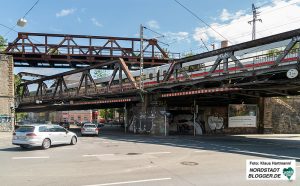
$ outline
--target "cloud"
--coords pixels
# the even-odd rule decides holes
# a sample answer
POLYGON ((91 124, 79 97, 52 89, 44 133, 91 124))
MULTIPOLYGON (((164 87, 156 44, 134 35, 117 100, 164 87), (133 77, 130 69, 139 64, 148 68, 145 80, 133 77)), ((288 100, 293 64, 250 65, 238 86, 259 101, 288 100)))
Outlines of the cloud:
POLYGON ((228 9, 223 9, 220 16, 219 17, 221 21, 227 21, 239 18, 241 16, 246 13, 244 12, 246 11, 240 10, 238 11, 233 14, 228 12, 230 11, 226 10, 228 9))
POLYGON ((92 23, 96 26, 98 27, 102 27, 103 26, 97 19, 93 17, 94 18, 91 18, 92 23))
POLYGON ((74 13, 76 10, 77 9, 72 9, 74 8, 70 9, 62 9, 60 12, 56 13, 56 17, 62 17, 67 16, 74 13))
POLYGON ((77 20, 80 24, 82 21, 80 17, 77 17, 77 20))
MULTIPOLYGON (((243 42, 251 40, 252 29, 252 25, 249 24, 248 21, 252 20, 252 12, 244 13, 247 11, 240 10, 236 12, 230 13, 224 8, 219 18, 220 22, 216 21, 210 24, 211 27, 218 32, 217 33, 210 28, 206 27, 198 27, 194 29, 193 38, 201 44, 201 39, 207 42, 215 42, 219 43, 220 41, 225 40, 222 36, 226 38, 230 41, 230 44, 234 44, 243 42), (219 35, 218 33, 223 34, 219 35)), ((300 11, 300 0, 284 0, 282 1, 274 0, 267 5, 260 7, 259 11, 260 13, 258 18, 262 19, 262 23, 257 21, 256 28, 256 38, 259 38, 299 28, 300 14, 295 13, 300 11)))
POLYGON ((147 25, 152 29, 159 29, 160 27, 157 21, 153 20, 151 20, 147 22, 147 25))
POLYGON ((187 43, 191 42, 189 38, 189 33, 187 32, 181 31, 179 32, 170 32, 164 33, 165 37, 167 41, 167 43, 173 43, 181 41, 189 42, 187 43))

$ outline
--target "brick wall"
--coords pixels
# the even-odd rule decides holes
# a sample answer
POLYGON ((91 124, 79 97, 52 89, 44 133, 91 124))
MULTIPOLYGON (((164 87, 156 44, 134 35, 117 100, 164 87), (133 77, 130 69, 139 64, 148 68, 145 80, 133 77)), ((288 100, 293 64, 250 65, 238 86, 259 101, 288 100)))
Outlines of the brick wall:
POLYGON ((0 131, 11 131, 13 128, 14 115, 11 111, 11 106, 14 106, 14 85, 13 64, 13 60, 11 56, 1 55, 0 56, 0 86, 1 84, 0 93, 0 131))

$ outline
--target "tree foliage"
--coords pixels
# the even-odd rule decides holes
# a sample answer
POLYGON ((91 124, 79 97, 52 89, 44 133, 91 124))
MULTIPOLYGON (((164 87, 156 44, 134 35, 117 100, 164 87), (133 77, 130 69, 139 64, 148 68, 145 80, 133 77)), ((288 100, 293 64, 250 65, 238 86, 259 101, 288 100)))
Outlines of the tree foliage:
POLYGON ((5 39, 1 36, 0 37, 0 51, 6 50, 5 49, 7 45, 7 40, 5 39))
POLYGON ((21 96, 23 90, 22 87, 18 90, 17 91, 17 87, 21 84, 21 79, 18 75, 14 75, 14 81, 15 95, 17 96, 21 96))
POLYGON ((100 78, 107 77, 108 76, 108 72, 106 70, 102 70, 98 69, 94 71, 94 75, 96 78, 100 78))

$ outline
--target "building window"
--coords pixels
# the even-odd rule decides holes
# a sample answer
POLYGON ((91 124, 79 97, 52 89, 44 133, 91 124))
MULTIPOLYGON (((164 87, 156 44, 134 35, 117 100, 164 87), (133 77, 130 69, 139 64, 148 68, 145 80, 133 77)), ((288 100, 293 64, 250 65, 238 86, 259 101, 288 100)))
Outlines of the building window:
POLYGON ((85 116, 84 119, 84 121, 88 121, 88 117, 85 116))
POLYGON ((81 119, 81 116, 78 116, 78 120, 80 123, 81 119))

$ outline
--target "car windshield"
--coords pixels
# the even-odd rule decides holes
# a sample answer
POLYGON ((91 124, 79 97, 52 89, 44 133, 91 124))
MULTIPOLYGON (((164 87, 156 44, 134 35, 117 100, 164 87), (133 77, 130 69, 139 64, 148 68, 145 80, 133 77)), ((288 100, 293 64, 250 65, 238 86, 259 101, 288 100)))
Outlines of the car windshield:
POLYGON ((85 128, 95 128, 96 126, 97 125, 89 124, 88 125, 84 125, 85 128))
POLYGON ((34 126, 22 126, 15 131, 17 132, 33 132, 34 130, 34 126))

